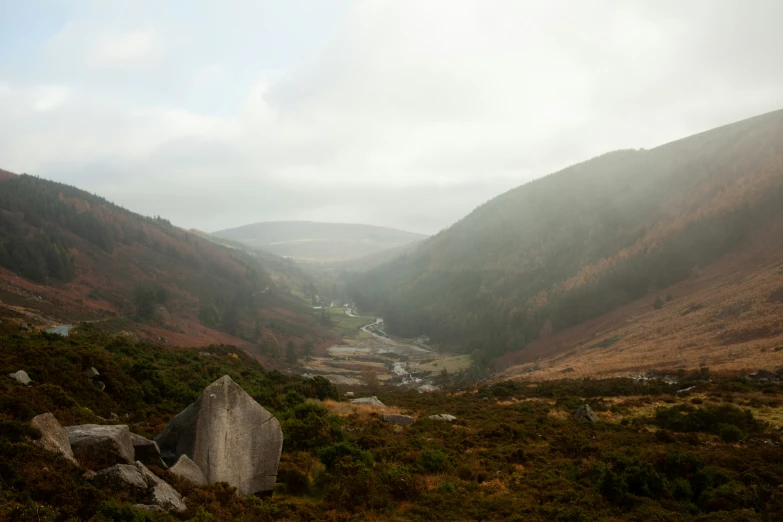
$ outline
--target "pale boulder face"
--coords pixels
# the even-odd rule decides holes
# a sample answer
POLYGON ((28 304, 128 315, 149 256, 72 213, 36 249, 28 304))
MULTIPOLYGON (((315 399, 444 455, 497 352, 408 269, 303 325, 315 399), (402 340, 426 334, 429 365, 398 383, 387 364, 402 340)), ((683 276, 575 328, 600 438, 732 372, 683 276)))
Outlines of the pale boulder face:
POLYGON ((164 459, 171 465, 183 454, 189 456, 204 475, 209 484, 224 482, 236 487, 239 495, 267 492, 274 488, 283 442, 283 435, 279 422, 228 376, 223 376, 205 389, 199 399, 174 418, 156 439, 164 459))
POLYGON ((77 464, 71 447, 67 430, 61 426, 54 416, 50 413, 46 413, 34 417, 31 421, 31 426, 40 432, 41 438, 36 441, 36 444, 49 451, 60 454, 72 463, 77 464))
POLYGON ((14 373, 8 374, 8 376, 16 381, 20 384, 25 385, 30 385, 31 380, 27 373, 23 370, 19 370, 14 373))

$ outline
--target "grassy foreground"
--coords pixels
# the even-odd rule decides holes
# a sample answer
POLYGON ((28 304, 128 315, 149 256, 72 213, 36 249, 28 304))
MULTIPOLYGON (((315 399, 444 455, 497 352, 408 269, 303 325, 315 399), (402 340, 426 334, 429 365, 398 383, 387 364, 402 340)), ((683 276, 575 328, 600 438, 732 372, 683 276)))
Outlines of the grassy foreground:
POLYGON ((0 520, 30 521, 261 520, 319 521, 488 520, 776 520, 783 511, 783 451, 777 422, 783 393, 779 385, 750 383, 740 378, 706 381, 707 371, 690 377, 695 388, 688 397, 673 395, 680 386, 617 379, 597 381, 553 381, 531 385, 506 382, 484 387, 428 394, 388 389, 378 395, 391 411, 410 414, 418 419, 411 427, 397 427, 381 422, 378 410, 341 403, 334 387, 321 378, 305 379, 264 370, 256 361, 230 346, 175 350, 113 338, 85 330, 69 339, 44 334, 0 337, 0 520), (169 419, 197 397, 204 386, 226 373, 280 419, 286 439, 275 494, 269 498, 238 497, 225 485, 194 489, 161 470, 155 470, 185 495, 189 510, 179 515, 145 513, 131 507, 136 499, 99 489, 82 477, 84 471, 35 447, 28 421, 33 416, 50 410, 64 425, 102 421, 114 412, 137 433, 155 436, 169 419), (594 424, 572 420, 571 411, 587 401, 601 418, 594 424), (81 372, 92 365, 99 369, 107 389, 101 393, 81 372), (25 368, 35 384, 22 388, 4 375, 25 368), (453 424, 427 418, 439 412, 457 416, 453 424))

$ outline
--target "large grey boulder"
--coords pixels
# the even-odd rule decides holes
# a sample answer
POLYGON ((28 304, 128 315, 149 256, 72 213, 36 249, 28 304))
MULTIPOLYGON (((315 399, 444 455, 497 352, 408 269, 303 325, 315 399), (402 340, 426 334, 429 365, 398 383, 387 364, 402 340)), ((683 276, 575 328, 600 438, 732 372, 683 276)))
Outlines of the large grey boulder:
POLYGON ((457 419, 455 416, 448 414, 435 414, 437 415, 433 415, 429 416, 430 419, 435 420, 442 421, 451 422, 457 419))
POLYGON ((375 396, 370 397, 366 397, 353 399, 349 401, 354 404, 359 404, 373 406, 381 408, 387 407, 375 396))
POLYGON ((150 467, 150 465, 159 467, 165 470, 165 469, 169 468, 163 460, 158 446, 156 442, 137 434, 131 433, 130 435, 132 444, 134 449, 135 459, 150 467))
POLYGON ((61 426, 54 416, 50 413, 46 413, 34 417, 31 421, 31 426, 40 432, 41 436, 35 443, 44 449, 61 455, 66 459, 75 464, 77 463, 75 459, 73 451, 71 447, 67 430, 61 426))
POLYGON ((97 486, 104 487, 117 491, 125 492, 137 497, 146 497, 151 501, 151 505, 140 504, 148 507, 155 506, 165 510, 178 511, 185 511, 186 507, 180 494, 166 482, 156 476, 138 460, 133 464, 117 464, 103 470, 96 474, 93 480, 97 486))
POLYGON ((180 478, 190 482, 195 485, 200 486, 204 486, 208 484, 207 480, 202 471, 187 455, 182 454, 174 466, 169 469, 170 472, 180 478))
POLYGON ((381 414, 380 416, 381 420, 387 423, 400 426, 405 426, 413 424, 415 421, 413 418, 407 415, 391 414, 381 414))
POLYGON ((224 482, 236 487, 239 495, 243 495, 270 491, 274 488, 283 442, 283 434, 278 421, 230 378, 226 375, 209 385, 198 399, 170 421, 162 433, 155 439, 159 446, 164 460, 171 465, 183 454, 188 455, 202 472, 209 484, 224 482))
POLYGON ((598 421, 598 418, 587 403, 579 406, 574 414, 574 418, 578 420, 583 420, 591 422, 595 422, 598 421))
POLYGON ((8 376, 16 381, 20 384, 24 385, 28 385, 31 381, 31 380, 27 373, 23 370, 20 370, 14 373, 8 374, 8 376))
POLYGON ((101 469, 116 464, 133 464, 135 454, 128 427, 124 425, 103 425, 88 424, 67 427, 70 444, 74 454, 83 466, 89 468, 101 469))

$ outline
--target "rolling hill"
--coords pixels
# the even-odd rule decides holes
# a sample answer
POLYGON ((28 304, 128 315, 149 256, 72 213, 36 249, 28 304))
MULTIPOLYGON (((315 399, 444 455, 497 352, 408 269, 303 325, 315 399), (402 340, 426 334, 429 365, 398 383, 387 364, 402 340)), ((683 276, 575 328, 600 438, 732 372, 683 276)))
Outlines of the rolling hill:
MULTIPOLYGON (((383 315, 391 331, 404 336, 428 334, 434 341, 475 353, 480 360, 500 359, 506 364, 523 363, 527 353, 543 358, 557 350, 545 340, 567 335, 580 325, 597 322, 626 306, 675 308, 664 302, 668 293, 677 298, 676 285, 699 279, 717 262, 734 253, 756 251, 730 270, 749 278, 758 269, 769 275, 751 300, 768 302, 769 308, 747 307, 778 323, 774 326, 757 324, 757 335, 774 339, 783 333, 780 323, 781 305, 768 295, 783 286, 779 273, 781 234, 770 232, 783 211, 783 111, 777 111, 705 132, 649 150, 626 150, 611 152, 518 187, 482 205, 458 223, 431 238, 410 254, 351 279, 347 288, 360 307, 383 315)), ((699 294, 717 290, 727 279, 715 273, 711 280, 691 285, 690 298, 680 306, 696 306, 699 294)), ((559 351, 574 349, 579 342, 614 344, 602 334, 606 327, 583 331, 592 338, 560 342, 559 351)), ((688 321, 710 321, 707 311, 689 316, 688 321)), ((622 315, 621 323, 635 315, 622 315)))
POLYGON ((303 221, 291 221, 289 222, 263 222, 220 231, 212 233, 217 237, 234 241, 284 257, 302 261, 319 262, 338 262, 355 259, 376 254, 388 249, 397 248, 412 242, 424 239, 424 235, 389 228, 357 224, 324 223, 303 221))
POLYGON ((179 228, 160 217, 146 218, 74 187, 26 175, 4 174, 0 179, 0 296, 5 328, 18 328, 22 320, 39 329, 54 324, 88 321, 112 331, 183 346, 223 343, 241 346, 255 354, 275 359, 287 341, 301 342, 306 338, 318 343, 332 335, 316 323, 306 303, 290 295, 291 285, 305 286, 312 283, 295 265, 269 254, 262 256, 238 247, 220 245, 179 228))

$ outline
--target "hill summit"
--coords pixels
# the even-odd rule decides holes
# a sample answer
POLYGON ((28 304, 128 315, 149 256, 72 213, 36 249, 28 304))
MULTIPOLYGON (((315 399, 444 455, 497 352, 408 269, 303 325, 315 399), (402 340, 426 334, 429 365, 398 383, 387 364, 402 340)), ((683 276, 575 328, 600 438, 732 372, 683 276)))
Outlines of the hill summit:
MULTIPOLYGON (((511 190, 481 206, 459 222, 430 239, 409 254, 352 279, 349 289, 360 308, 382 314, 392 332, 404 336, 429 335, 433 341, 463 348, 489 359, 525 348, 532 341, 559 332, 660 291, 662 305, 667 287, 696 275, 701 268, 740 248, 757 232, 778 218, 783 210, 783 111, 777 111, 705 132, 649 150, 621 150, 605 154, 511 190)), ((772 236, 766 248, 781 238, 772 236)))
POLYGON ((214 236, 242 243, 250 247, 267 251, 281 256, 303 261, 335 262, 356 259, 425 239, 425 235, 390 228, 360 224, 329 223, 305 221, 281 221, 279 222, 262 222, 214 232, 214 236))

